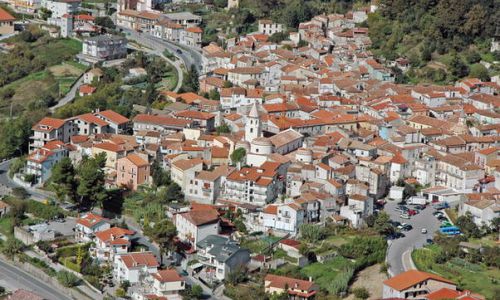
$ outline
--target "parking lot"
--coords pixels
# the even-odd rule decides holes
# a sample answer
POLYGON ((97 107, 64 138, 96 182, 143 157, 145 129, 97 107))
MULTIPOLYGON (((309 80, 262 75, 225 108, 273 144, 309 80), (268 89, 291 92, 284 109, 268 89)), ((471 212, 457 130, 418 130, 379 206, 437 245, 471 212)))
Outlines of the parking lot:
MULTIPOLYGON (((391 275, 395 275, 405 271, 403 259, 404 255, 408 256, 411 249, 419 248, 426 244, 426 239, 432 239, 434 235, 439 229, 440 223, 432 213, 435 211, 431 204, 426 208, 416 215, 410 217, 410 219, 405 219, 400 217, 401 213, 395 209, 399 205, 394 201, 388 201, 383 211, 387 212, 393 221, 410 224, 413 228, 409 231, 404 231, 404 237, 403 237, 389 241, 390 246, 389 246, 387 258, 390 268, 391 275), (422 229, 426 229, 427 233, 422 233, 422 229)), ((411 204, 406 206, 412 208, 411 204)), ((406 264, 408 266, 407 261, 406 264)))
POLYGON ((74 235, 73 228, 74 228, 76 223, 76 219, 72 217, 67 217, 64 222, 52 221, 49 222, 48 227, 55 232, 57 232, 63 235, 64 236, 70 236, 74 235))

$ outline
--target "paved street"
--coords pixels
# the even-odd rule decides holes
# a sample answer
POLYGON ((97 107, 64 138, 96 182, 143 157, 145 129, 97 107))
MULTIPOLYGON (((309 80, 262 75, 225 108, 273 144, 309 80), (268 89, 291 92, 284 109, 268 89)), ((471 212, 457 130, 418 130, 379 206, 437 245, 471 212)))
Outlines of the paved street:
MULTIPOLYGON (((392 220, 413 225, 413 230, 404 233, 405 237, 390 241, 387 257, 387 260, 390 265, 389 269, 391 276, 393 276, 403 272, 406 270, 411 268, 410 254, 412 249, 419 248, 423 246, 428 238, 432 238, 435 232, 439 230, 439 223, 433 215, 434 210, 431 205, 415 216, 412 216, 409 220, 400 218, 401 213, 395 210, 397 205, 396 201, 388 201, 384 210, 390 215, 392 220), (426 228, 428 232, 427 234, 421 234, 421 228, 426 228)), ((410 208, 413 206, 407 206, 410 208)))
MULTIPOLYGON (((19 187, 19 185, 14 182, 8 175, 8 172, 11 161, 7 160, 8 161, 1 162, 0 165, 0 185, 3 185, 12 188, 19 187)), ((49 197, 49 193, 41 191, 34 189, 26 189, 27 191, 34 200, 41 201, 48 198, 49 197)))
POLYGON ((198 51, 185 47, 181 47, 173 43, 157 38, 145 33, 142 33, 121 27, 118 28, 122 29, 127 35, 127 39, 134 40, 138 43, 152 48, 159 53, 163 53, 164 50, 168 50, 173 54, 181 59, 185 63, 186 68, 190 68, 194 64, 200 73, 202 70, 202 55, 198 51), (180 50, 181 53, 177 52, 180 50))
POLYGON ((35 292, 36 293, 47 299, 53 299, 62 300, 71 299, 66 295, 60 292, 49 285, 43 282, 20 269, 1 260, 0 261, 0 285, 7 287, 9 289, 14 290, 20 288, 35 292))
POLYGON ((73 101, 80 86, 83 85, 84 80, 83 75, 78 78, 78 79, 73 85, 68 93, 62 98, 57 102, 57 104, 49 108, 50 112, 55 112, 56 110, 57 109, 63 106, 72 101, 73 101))

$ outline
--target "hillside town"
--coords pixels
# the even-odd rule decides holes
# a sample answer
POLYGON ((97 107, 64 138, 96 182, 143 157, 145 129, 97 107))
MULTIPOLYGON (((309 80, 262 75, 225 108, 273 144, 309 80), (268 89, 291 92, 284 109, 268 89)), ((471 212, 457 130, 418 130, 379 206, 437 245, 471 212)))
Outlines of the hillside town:
MULTIPOLYGON (((344 13, 319 14, 293 28, 269 19, 258 19, 254 31, 239 35, 219 33, 221 43, 203 41, 205 19, 189 10, 168 12, 157 8, 163 2, 118 0, 112 15, 81 0, 7 0, 8 7, 19 13, 36 15, 32 20, 22 21, 0 6, 0 35, 10 38, 28 31, 27 22, 54 39, 81 41, 81 49, 71 60, 83 69, 60 99, 47 108, 43 117, 31 120, 27 146, 1 162, 0 199, 0 299, 53 299, 358 299, 497 299, 499 279, 500 175, 500 75, 493 73, 489 80, 473 77, 458 78, 452 84, 400 83, 411 67, 410 58, 382 59, 373 53, 367 19, 380 8, 375 0, 344 13), (127 92, 136 97, 149 97, 146 103, 123 103, 127 92), (15 283, 14 267, 34 275, 15 283), (124 94, 99 98, 112 84, 124 94), (98 18, 112 19, 113 31, 98 18), (167 82, 165 74, 175 74, 177 82, 167 82)), ((240 1, 227 1, 226 11, 237 8, 240 1)), ((491 38, 491 53, 498 51, 498 39, 491 38)), ((2 51, 10 51, 1 38, 2 51)))

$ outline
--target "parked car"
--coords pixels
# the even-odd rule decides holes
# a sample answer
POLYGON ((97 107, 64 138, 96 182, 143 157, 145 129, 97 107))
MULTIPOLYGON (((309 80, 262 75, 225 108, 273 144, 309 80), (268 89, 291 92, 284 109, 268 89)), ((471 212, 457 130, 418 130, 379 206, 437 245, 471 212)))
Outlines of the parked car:
POLYGON ((409 231, 413 229, 412 225, 408 224, 406 224, 403 226, 403 230, 408 231, 409 231))
POLYGON ((432 239, 428 239, 427 238, 426 243, 430 245, 434 243, 432 239))
POLYGON ((178 49, 175 51, 179 54, 182 54, 182 50, 178 49))
POLYGON ((405 213, 403 214, 401 214, 400 217, 404 219, 410 219, 410 215, 409 215, 405 213))
POLYGON ((426 228, 422 228, 421 231, 422 234, 426 234, 427 233, 427 229, 426 228))
POLYGON ((410 209, 407 211, 408 215, 413 216, 417 214, 418 212, 416 210, 410 209))
POLYGON ((444 213, 439 211, 437 211, 433 212, 434 217, 435 216, 437 216, 442 215, 440 216, 444 215, 444 213))

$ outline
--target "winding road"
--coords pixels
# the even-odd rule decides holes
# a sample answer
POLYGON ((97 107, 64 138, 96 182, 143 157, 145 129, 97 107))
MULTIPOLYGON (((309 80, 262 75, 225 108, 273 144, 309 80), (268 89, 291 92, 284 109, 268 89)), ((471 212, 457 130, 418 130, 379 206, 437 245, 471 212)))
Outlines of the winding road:
POLYGON ((388 201, 383 210, 388 213, 392 220, 412 225, 413 229, 405 233, 404 231, 405 237, 390 241, 387 256, 387 262, 389 265, 389 273, 392 277, 407 270, 415 268, 411 258, 411 253, 413 249, 420 248, 426 244, 426 239, 432 238, 435 232, 439 230, 439 223, 436 218, 432 215, 433 209, 430 205, 418 214, 413 216, 409 220, 400 218, 400 213, 395 210, 398 204, 394 201, 388 201), (425 235, 420 231, 424 228, 428 230, 425 235))
POLYGON ((177 57, 182 60, 187 69, 194 65, 197 69, 199 73, 201 73, 203 64, 203 58, 202 54, 198 51, 194 49, 179 45, 175 43, 158 38, 148 34, 139 32, 122 27, 118 27, 127 35, 128 40, 135 41, 138 43, 146 46, 152 49, 156 52, 162 53, 167 50, 177 57))
POLYGON ((0 259, 0 282, 7 287, 11 286, 15 289, 21 287, 25 289, 33 292, 47 299, 68 300, 73 299, 66 295, 42 281, 28 273, 13 265, 0 259))
POLYGON ((51 113, 55 112, 55 110, 61 107, 74 100, 74 99, 79 88, 83 83, 84 82, 84 78, 83 73, 73 85, 68 93, 62 98, 57 102, 57 104, 49 108, 49 109, 51 113))

